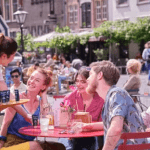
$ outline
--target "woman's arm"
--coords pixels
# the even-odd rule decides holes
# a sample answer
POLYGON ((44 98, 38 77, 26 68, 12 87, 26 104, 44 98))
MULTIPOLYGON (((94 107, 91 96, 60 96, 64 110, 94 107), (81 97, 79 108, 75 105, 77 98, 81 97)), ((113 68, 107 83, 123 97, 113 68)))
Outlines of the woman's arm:
MULTIPOLYGON (((13 108, 7 108, 5 112, 4 118, 2 124, 1 128, 0 135, 5 136, 7 135, 7 131, 9 126, 13 119, 16 112, 13 108)), ((0 148, 3 146, 4 142, 5 141, 0 141, 0 148)))
POLYGON ((93 123, 83 123, 83 128, 82 126, 83 131, 88 131, 99 130, 103 130, 103 122, 95 122, 93 123))
POLYGON ((41 92, 40 96, 41 94, 41 100, 42 98, 41 104, 43 105, 48 103, 47 96, 47 90, 43 91, 45 92, 41 92))

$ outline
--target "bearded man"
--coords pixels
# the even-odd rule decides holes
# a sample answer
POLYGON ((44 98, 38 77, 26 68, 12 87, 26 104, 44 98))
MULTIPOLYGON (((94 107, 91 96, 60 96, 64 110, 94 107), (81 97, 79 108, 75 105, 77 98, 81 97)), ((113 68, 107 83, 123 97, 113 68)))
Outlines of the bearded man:
MULTIPOLYGON (((141 116, 134 102, 130 96, 125 90, 118 87, 116 87, 116 82, 117 83, 120 77, 119 71, 115 65, 112 62, 108 61, 100 61, 102 62, 97 62, 93 63, 90 65, 91 69, 89 78, 87 79, 88 83, 87 92, 92 93, 97 92, 99 96, 103 98, 105 101, 102 113, 102 118, 103 122, 92 124, 91 123, 92 129, 100 129, 104 128, 104 145, 103 150, 117 150, 119 145, 120 145, 124 142, 120 138, 121 134, 124 132, 143 132, 145 131, 145 127, 141 116)), ((129 140, 128 139, 127 144, 136 144, 147 143, 147 139, 135 139, 133 140, 129 140)))

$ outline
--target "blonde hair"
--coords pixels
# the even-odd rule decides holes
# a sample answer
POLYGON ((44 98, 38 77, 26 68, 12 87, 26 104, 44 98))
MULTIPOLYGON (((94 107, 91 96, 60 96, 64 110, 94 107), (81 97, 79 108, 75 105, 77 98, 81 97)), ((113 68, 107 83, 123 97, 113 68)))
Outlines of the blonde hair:
POLYGON ((131 69, 133 73, 138 74, 136 73, 140 73, 141 69, 141 62, 137 61, 139 60, 134 59, 130 59, 127 63, 127 68, 129 69, 130 68, 131 69))

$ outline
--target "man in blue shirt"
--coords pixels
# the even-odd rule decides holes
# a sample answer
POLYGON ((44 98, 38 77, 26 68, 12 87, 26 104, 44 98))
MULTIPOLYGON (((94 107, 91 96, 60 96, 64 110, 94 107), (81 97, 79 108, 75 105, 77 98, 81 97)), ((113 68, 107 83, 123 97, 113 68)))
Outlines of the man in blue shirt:
MULTIPOLYGON (((120 138, 122 132, 143 132, 145 131, 145 127, 141 116, 132 99, 126 91, 120 88, 115 86, 115 85, 118 81, 120 77, 119 71, 116 66, 112 63, 108 61, 100 61, 102 62, 97 62, 93 63, 90 65, 91 69, 89 78, 87 79, 88 81, 88 85, 87 90, 89 93, 93 93, 96 91, 105 101, 102 113, 102 117, 103 123, 99 124, 99 128, 103 127, 105 132, 104 135, 105 140, 103 150, 117 150, 119 145, 120 145, 124 142, 120 138)), ((147 139, 131 139, 133 140, 128 140, 127 144, 134 144, 147 143, 147 139)))

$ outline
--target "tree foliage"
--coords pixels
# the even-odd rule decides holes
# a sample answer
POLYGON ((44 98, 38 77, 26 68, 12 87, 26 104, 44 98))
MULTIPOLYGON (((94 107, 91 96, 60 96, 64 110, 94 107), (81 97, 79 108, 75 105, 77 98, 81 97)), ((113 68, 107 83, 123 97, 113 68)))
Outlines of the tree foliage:
POLYGON ((68 33, 71 32, 70 28, 67 26, 61 28, 57 25, 56 29, 55 27, 55 32, 61 33, 68 32, 68 33))
MULTIPOLYGON (((26 34, 28 35, 23 35, 24 49, 27 51, 34 51, 36 47, 35 46, 35 42, 32 40, 34 39, 32 35, 30 34, 26 34)), ((18 32, 16 37, 16 41, 18 45, 18 50, 20 50, 21 44, 21 34, 22 33, 18 32)))
MULTIPOLYGON (((144 18, 139 19, 135 22, 125 21, 127 20, 119 21, 106 21, 102 23, 99 27, 94 29, 94 33, 92 34, 88 34, 82 35, 80 36, 76 34, 70 33, 70 29, 68 26, 61 28, 60 29, 58 25, 55 29, 55 31, 60 33, 69 32, 66 34, 59 35, 50 40, 48 40, 44 42, 39 43, 34 43, 33 41, 33 37, 29 34, 26 36, 24 36, 24 40, 25 50, 29 51, 34 50, 34 49, 39 47, 56 48, 64 52, 68 52, 71 48, 75 48, 77 45, 79 43, 83 45, 88 44, 86 43, 90 40, 88 39, 93 36, 97 37, 101 36, 106 37, 105 41, 108 46, 112 43, 116 43, 118 45, 122 44, 126 45, 130 43, 132 39, 135 43, 136 43, 140 44, 142 41, 146 42, 150 40, 150 18, 144 18)), ((21 45, 20 34, 19 32, 16 39, 19 46, 21 45)))

